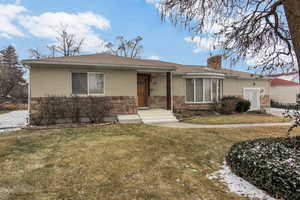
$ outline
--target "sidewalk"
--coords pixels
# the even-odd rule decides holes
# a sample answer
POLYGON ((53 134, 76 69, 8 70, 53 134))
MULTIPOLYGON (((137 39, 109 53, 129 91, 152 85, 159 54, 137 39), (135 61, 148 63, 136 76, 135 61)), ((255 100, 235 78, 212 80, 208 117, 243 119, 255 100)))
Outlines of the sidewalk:
POLYGON ((289 122, 287 123, 265 123, 247 124, 235 124, 217 125, 210 125, 194 124, 178 122, 174 123, 168 123, 154 124, 150 124, 150 125, 162 127, 175 128, 214 128, 233 128, 252 127, 265 127, 282 126, 290 126, 293 124, 289 122))

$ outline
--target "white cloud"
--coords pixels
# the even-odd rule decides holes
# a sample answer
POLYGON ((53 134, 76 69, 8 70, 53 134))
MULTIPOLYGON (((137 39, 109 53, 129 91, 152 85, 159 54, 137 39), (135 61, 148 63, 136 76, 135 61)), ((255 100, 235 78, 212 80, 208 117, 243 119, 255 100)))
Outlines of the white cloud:
POLYGON ((15 23, 18 19, 18 16, 23 13, 26 12, 26 8, 22 7, 24 6, 9 4, 3 5, 5 4, 0 4, 0 38, 1 36, 3 37, 10 38, 13 36, 24 36, 24 34, 15 24, 15 23))
POLYGON ((147 58, 147 59, 154 60, 160 60, 160 56, 153 55, 148 57, 147 58))
POLYGON ((191 44, 192 44, 193 48, 193 52, 196 53, 202 52, 205 51, 215 50, 220 49, 220 39, 219 39, 212 37, 205 37, 201 38, 200 36, 196 36, 194 37, 188 37, 184 38, 185 41, 191 44))
POLYGON ((86 52, 95 52, 103 51, 105 42, 98 36, 95 30, 108 30, 111 26, 110 21, 100 15, 96 14, 92 12, 75 13, 57 12, 48 12, 38 16, 24 16, 19 19, 20 24, 25 28, 33 35, 37 37, 48 39, 55 41, 57 36, 57 32, 61 27, 63 25, 67 25, 68 31, 69 33, 74 34, 78 38, 83 38, 84 40, 83 48, 82 50, 86 52))

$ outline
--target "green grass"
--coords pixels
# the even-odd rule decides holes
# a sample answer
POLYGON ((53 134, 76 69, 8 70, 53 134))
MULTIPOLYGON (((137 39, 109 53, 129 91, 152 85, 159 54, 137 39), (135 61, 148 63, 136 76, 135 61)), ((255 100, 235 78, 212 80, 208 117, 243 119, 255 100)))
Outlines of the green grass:
POLYGON ((223 115, 217 116, 201 116, 186 120, 184 122, 188 123, 201 124, 215 125, 222 124, 243 124, 264 123, 276 123, 289 122, 289 120, 284 118, 265 114, 255 114, 246 113, 242 114, 223 115))
MULTIPOLYGON (((0 135, 0 200, 46 200, 63 199, 78 200, 82 199, 127 200, 191 200, 195 199, 216 200, 245 200, 250 198, 243 197, 227 192, 226 186, 215 180, 209 180, 206 176, 218 169, 231 145, 237 142, 255 138, 284 136, 289 127, 228 129, 175 129, 155 127, 143 125, 113 125, 102 127, 54 130, 42 131, 21 131, 8 134, 0 135)), ((294 134, 300 134, 297 129, 294 134)))

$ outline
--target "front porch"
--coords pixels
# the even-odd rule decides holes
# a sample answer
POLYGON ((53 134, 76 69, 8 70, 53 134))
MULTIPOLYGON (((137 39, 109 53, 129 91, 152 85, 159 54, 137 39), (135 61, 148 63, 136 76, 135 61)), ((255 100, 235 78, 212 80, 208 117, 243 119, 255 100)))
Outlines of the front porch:
POLYGON ((145 73, 138 73, 137 76, 137 90, 138 106, 139 110, 156 109, 161 109, 172 110, 173 104, 172 99, 173 101, 172 95, 173 97, 172 90, 172 72, 147 72, 149 73, 143 72, 145 73))

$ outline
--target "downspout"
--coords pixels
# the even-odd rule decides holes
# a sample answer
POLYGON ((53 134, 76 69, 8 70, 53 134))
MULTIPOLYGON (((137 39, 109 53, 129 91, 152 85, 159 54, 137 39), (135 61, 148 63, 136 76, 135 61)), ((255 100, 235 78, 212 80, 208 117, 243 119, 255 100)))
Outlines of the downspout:
POLYGON ((28 68, 28 100, 27 104, 28 104, 27 108, 28 110, 27 125, 31 124, 30 123, 30 119, 31 105, 31 75, 30 77, 31 73, 31 67, 27 65, 23 65, 27 70, 28 68))

